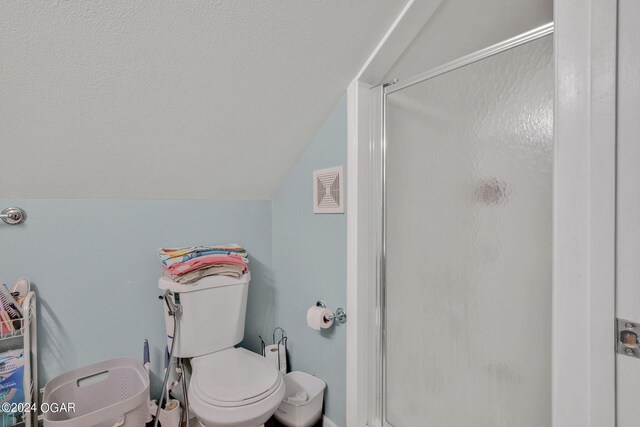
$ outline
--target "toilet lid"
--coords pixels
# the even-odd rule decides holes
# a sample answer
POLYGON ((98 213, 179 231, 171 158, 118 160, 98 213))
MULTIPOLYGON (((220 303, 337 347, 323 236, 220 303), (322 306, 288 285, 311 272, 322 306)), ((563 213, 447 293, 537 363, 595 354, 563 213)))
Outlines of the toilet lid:
POLYGON ((257 397, 273 390, 281 380, 279 372, 275 366, 268 362, 266 358, 241 348, 233 348, 202 356, 194 357, 191 361, 193 371, 191 383, 194 391, 203 399, 223 406, 233 406, 251 403, 257 397))

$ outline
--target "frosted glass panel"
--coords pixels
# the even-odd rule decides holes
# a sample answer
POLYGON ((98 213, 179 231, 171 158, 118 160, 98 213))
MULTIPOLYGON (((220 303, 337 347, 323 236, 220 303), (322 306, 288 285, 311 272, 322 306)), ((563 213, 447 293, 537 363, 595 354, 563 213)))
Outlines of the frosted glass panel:
POLYGON ((553 105, 552 36, 547 36, 391 94, 387 96, 386 136, 387 185, 386 346, 385 408, 386 420, 395 427, 434 426, 538 427, 551 426, 551 316, 553 105))

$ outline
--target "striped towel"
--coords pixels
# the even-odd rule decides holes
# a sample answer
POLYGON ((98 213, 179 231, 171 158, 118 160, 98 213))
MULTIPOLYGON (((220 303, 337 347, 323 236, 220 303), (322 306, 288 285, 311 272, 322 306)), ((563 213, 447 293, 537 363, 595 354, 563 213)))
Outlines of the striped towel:
POLYGON ((235 255, 246 259, 248 254, 239 244, 227 244, 226 245, 210 246, 199 246, 170 249, 160 249, 160 257, 163 265, 169 267, 175 264, 185 262, 201 256, 212 255, 235 255))
POLYGON ((248 264, 247 251, 239 245, 235 244, 214 246, 197 246, 171 249, 167 248, 160 249, 160 257, 165 275, 179 283, 192 283, 204 277, 215 275, 221 275, 239 278, 249 271, 248 264))

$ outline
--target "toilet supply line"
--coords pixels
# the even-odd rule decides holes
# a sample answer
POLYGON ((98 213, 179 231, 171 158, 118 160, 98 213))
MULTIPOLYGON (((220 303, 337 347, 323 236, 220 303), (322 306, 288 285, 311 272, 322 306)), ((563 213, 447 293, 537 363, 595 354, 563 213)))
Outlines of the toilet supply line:
POLYGON ((189 427, 189 409, 188 390, 186 378, 186 374, 185 369, 183 363, 183 358, 178 358, 178 367, 180 378, 182 385, 183 396, 184 404, 184 409, 183 414, 184 420, 181 419, 181 425, 186 425, 184 426, 189 427))
MULTIPOLYGON (((156 411, 154 427, 158 427, 160 412, 167 387, 170 373, 171 362, 173 358, 174 349, 178 331, 178 318, 182 313, 182 306, 174 301, 174 293, 169 290, 165 290, 159 299, 163 299, 167 307, 168 314, 173 318, 173 336, 169 336, 171 343, 169 354, 169 362, 164 377, 161 394, 156 411)), ((184 374, 184 368, 180 358, 178 361, 179 377, 183 384, 184 403, 186 416, 186 427, 189 427, 187 387, 186 386, 186 378, 184 374)))

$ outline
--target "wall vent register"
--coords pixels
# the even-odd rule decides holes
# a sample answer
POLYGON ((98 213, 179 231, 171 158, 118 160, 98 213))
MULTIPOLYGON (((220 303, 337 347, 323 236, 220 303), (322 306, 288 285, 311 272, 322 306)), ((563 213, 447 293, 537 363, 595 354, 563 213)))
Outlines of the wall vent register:
POLYGON ((313 212, 318 214, 323 213, 344 213, 343 177, 343 166, 313 171, 313 212))

